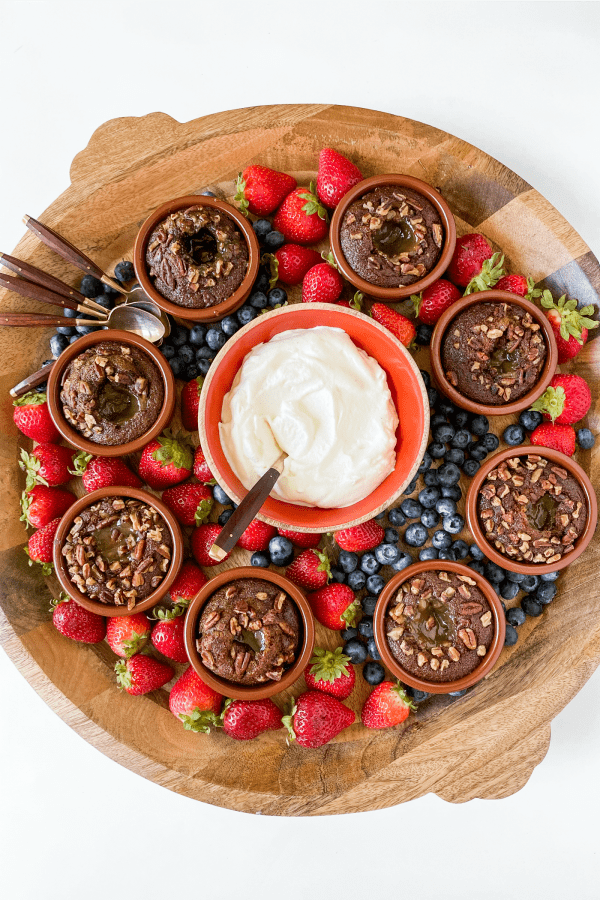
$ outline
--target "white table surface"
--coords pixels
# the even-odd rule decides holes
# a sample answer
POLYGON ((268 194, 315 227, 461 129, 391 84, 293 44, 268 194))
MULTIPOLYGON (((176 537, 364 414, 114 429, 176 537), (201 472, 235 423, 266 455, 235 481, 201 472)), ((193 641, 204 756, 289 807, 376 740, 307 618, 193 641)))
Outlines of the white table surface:
MULTIPOLYGON (((69 164, 99 124, 113 117, 163 111, 182 121, 219 110, 273 103, 329 102, 375 108, 436 125, 480 147, 515 171, 556 205, 596 253, 600 253, 600 188, 598 104, 599 8, 597 3, 304 3, 266 2, 191 3, 0 2, 0 81, 3 96, 0 153, 0 249, 9 253, 23 233, 22 213, 40 214, 69 183, 69 164)), ((587 900, 600 898, 598 839, 600 724, 600 672, 553 722, 550 752, 522 791, 506 800, 450 805, 432 795, 383 811, 350 816, 303 819, 255 818, 194 802, 142 779, 101 755, 54 715, 0 652, 0 675, 4 688, 0 709, 0 882, 3 896, 15 900, 124 897, 197 896, 216 898, 304 898, 318 894, 339 897, 384 896, 549 900, 567 895, 587 900), (232 871, 242 876, 239 890, 225 881, 232 871)))

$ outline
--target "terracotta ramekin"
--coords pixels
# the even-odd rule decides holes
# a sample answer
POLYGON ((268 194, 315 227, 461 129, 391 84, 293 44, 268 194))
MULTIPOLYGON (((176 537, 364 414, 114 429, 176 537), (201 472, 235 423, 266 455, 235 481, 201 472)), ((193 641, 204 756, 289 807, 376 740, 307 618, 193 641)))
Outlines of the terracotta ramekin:
POLYGON ((329 236, 332 252, 340 272, 352 285, 365 294, 386 302, 395 302, 423 290, 441 277, 450 264, 456 243, 456 225, 450 208, 439 192, 424 182, 412 176, 397 174, 390 174, 370 177, 360 182, 348 191, 339 202, 332 216, 329 236), (340 235, 342 220, 349 205, 374 189, 388 185, 409 188, 425 197, 436 207, 442 220, 444 231, 444 243, 441 254, 435 266, 419 280, 410 285, 388 288, 375 285, 359 276, 351 267, 346 259, 341 246, 340 235))
POLYGON ((547 388, 556 370, 558 358, 558 352, 555 338, 549 321, 543 311, 532 302, 517 295, 505 291, 491 290, 476 293, 462 298, 451 305, 442 315, 436 324, 432 336, 430 348, 431 364, 436 384, 441 390, 454 404, 475 414, 490 416, 506 415, 520 412, 528 408, 547 388), (474 305, 487 302, 492 303, 506 302, 526 310, 540 326, 546 346, 546 359, 537 383, 529 392, 515 401, 497 405, 488 405, 479 403, 459 393, 447 380, 442 361, 442 345, 445 334, 457 315, 474 305))
POLYGON ((266 698, 287 689, 303 674, 312 654, 315 637, 315 627, 312 612, 306 598, 300 588, 283 576, 271 570, 248 566, 229 569, 212 578, 200 591, 193 600, 186 615, 184 639, 187 655, 192 666, 204 682, 224 696, 242 700, 254 700, 266 698), (300 643, 297 657, 293 664, 287 669, 279 682, 270 682, 256 686, 242 685, 221 678, 205 666, 196 648, 198 622, 204 605, 219 588, 228 583, 248 578, 259 579, 274 584, 287 594, 296 606, 300 619, 300 643))
POLYGON ((573 459, 558 451, 541 446, 524 445, 516 447, 512 447, 491 456, 482 465, 469 485, 465 501, 467 524, 477 544, 487 558, 508 571, 525 574, 537 575, 560 570, 569 565, 580 556, 592 539, 597 523, 598 510, 596 494, 589 478, 582 468, 573 459), (487 541, 477 510, 477 501, 480 489, 490 471, 503 461, 514 457, 523 456, 530 453, 541 456, 567 470, 578 482, 585 496, 588 512, 584 531, 576 542, 573 550, 553 564, 531 563, 518 562, 501 553, 487 541))
POLYGON ((96 456, 107 457, 121 457, 139 450, 164 430, 171 420, 175 408, 176 396, 175 380, 171 369, 165 357, 155 346, 141 337, 125 331, 107 329, 85 335, 65 349, 55 363, 48 378, 47 401, 51 418, 64 439, 77 448, 96 456), (113 446, 107 446, 90 441, 68 423, 64 415, 60 395, 63 376, 71 361, 91 346, 108 341, 133 346, 147 354, 158 368, 163 380, 164 396, 163 405, 155 422, 142 436, 133 441, 113 446))
POLYGON ((164 311, 176 317, 193 322, 209 322, 219 320, 237 310, 249 296, 257 276, 260 260, 260 249, 258 240, 250 221, 233 206, 225 201, 202 195, 189 195, 165 202, 148 217, 139 230, 134 244, 133 261, 137 279, 144 292, 164 311), (246 275, 237 290, 224 301, 212 307, 195 309, 176 304, 170 301, 157 291, 149 275, 146 260, 146 249, 148 240, 155 227, 172 213, 192 206, 206 206, 219 209, 233 220, 243 234, 247 244, 249 257, 246 275))
POLYGON ((256 346, 287 330, 328 326, 343 329, 357 346, 375 359, 386 373, 388 384, 400 421, 397 435, 395 468, 374 491, 362 500, 348 507, 327 509, 303 506, 268 497, 260 511, 259 518, 275 526, 309 532, 320 532, 337 530, 355 525, 376 515, 391 504, 402 492, 415 475, 425 450, 429 427, 427 394, 416 363, 403 345, 385 328, 361 313, 326 303, 289 305, 258 317, 238 331, 218 353, 204 382, 199 409, 199 430, 201 443, 211 471, 228 496, 238 505, 247 492, 229 465, 221 444, 218 426, 221 419, 223 399, 229 390, 247 354, 256 346))
POLYGON ((53 543, 53 561, 56 575, 64 591, 81 606, 94 613, 107 617, 131 615, 150 609, 166 594, 179 572, 183 558, 183 539, 180 527, 174 515, 160 499, 145 491, 133 488, 114 486, 104 488, 90 493, 81 498, 69 508, 60 521, 53 543), (91 599, 79 591, 69 578, 65 559, 62 554, 62 548, 75 517, 83 510, 106 497, 117 497, 134 498, 155 508, 165 520, 171 534, 173 549, 171 565, 160 585, 145 599, 130 610, 125 606, 106 604, 91 599))
POLYGON ((485 677, 490 672, 497 661, 504 645, 506 626, 505 615, 500 601, 491 584, 484 578, 469 567, 457 562, 438 560, 430 560, 411 565, 390 580, 380 595, 375 610, 373 622, 375 640, 382 659, 389 670, 402 682, 418 690, 438 694, 445 694, 465 689, 472 686, 485 677), (436 683, 417 677, 403 668, 392 654, 385 635, 384 626, 385 614, 392 598, 403 583, 415 575, 431 570, 438 571, 447 571, 471 577, 487 599, 493 615, 494 627, 494 634, 490 648, 480 665, 468 675, 450 682, 436 683))

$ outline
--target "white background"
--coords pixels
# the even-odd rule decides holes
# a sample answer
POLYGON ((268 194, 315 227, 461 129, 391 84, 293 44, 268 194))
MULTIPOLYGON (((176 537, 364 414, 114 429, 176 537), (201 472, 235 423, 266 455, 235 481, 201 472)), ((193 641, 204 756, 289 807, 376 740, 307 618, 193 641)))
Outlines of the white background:
MULTIPOLYGON (((70 162, 98 125, 110 118, 162 110, 183 121, 219 110, 273 103, 328 102, 375 108, 433 124, 471 142, 502 161, 548 198, 600 256, 600 187, 598 106, 600 38, 600 11, 597 3, 362 3, 177 2, 0 2, 0 83, 3 100, 0 151, 0 249, 9 253, 23 233, 22 213, 39 214, 68 186, 70 162)), ((600 898, 598 840, 600 725, 600 672, 554 721, 550 751, 523 791, 506 800, 450 805, 431 795, 386 811, 330 818, 286 819, 252 817, 203 805, 149 783, 102 756, 56 718, 0 652, 0 887, 9 900, 129 897, 188 896, 266 898, 393 896, 551 900, 568 895, 583 900, 600 898)))

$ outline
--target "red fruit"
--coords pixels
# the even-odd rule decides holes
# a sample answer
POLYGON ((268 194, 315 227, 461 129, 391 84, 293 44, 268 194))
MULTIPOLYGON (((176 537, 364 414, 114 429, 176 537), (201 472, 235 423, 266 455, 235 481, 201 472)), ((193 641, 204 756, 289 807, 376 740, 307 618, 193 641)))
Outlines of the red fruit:
POLYGON ((519 274, 510 274, 501 278, 495 285, 495 290, 501 290, 516 294, 522 297, 529 299, 540 296, 541 292, 534 288, 534 283, 532 278, 528 278, 519 274))
POLYGON ((576 436, 575 431, 571 425, 558 425, 550 423, 541 423, 531 434, 530 441, 533 445, 546 447, 557 450, 568 456, 574 455, 576 444, 576 436))
POLYGON ((202 448, 198 446, 195 451, 193 465, 193 473, 197 479, 203 483, 216 483, 214 477, 209 468, 202 448))
POLYGON ((302 284, 302 302, 306 303, 315 302, 325 302, 334 303, 341 295, 343 288, 343 280, 336 268, 326 262, 322 262, 312 267, 306 274, 302 284))
POLYGON ((311 182, 310 188, 297 188, 289 194, 282 203, 273 220, 273 226, 284 235, 287 241, 303 244, 310 244, 317 243, 325 237, 328 230, 326 209, 320 204, 314 192, 314 186, 311 182))
POLYGON ((241 211, 245 213, 248 211, 255 215, 263 216, 270 215, 296 186, 297 182, 292 176, 260 165, 251 165, 238 175, 236 184, 237 192, 234 199, 239 202, 241 211))
POLYGON ((281 711, 270 698, 260 700, 246 701, 239 700, 227 701, 223 718, 223 730, 231 737, 237 740, 250 740, 267 731, 283 728, 281 711))
POLYGON ((408 347, 413 340, 416 334, 416 330, 413 322, 390 307, 382 303, 375 302, 371 308, 371 316, 380 324, 389 330, 404 346, 408 347))
POLYGON ((317 194, 322 203, 329 208, 334 208, 348 190, 356 184, 363 180, 363 176, 359 169, 348 159, 333 149, 325 148, 320 151, 317 180, 317 194))
POLYGON ((53 624, 60 633, 73 640, 86 643, 98 643, 104 639, 106 632, 105 618, 101 616, 86 610, 74 601, 67 598, 63 593, 60 600, 53 600, 52 605, 53 612, 52 616, 53 624))
POLYGON ((418 295, 412 295, 410 299, 414 305, 416 314, 420 321, 432 325, 436 323, 446 309, 462 296, 459 289, 452 283, 444 279, 440 279, 418 295))
POLYGON ((532 408, 543 413, 545 419, 559 425, 569 425, 579 421, 585 416, 591 406, 592 398, 590 387, 581 376, 574 374, 558 374, 553 376, 546 391, 532 404, 532 408))
POLYGON ((474 277, 480 274, 484 261, 491 258, 493 254, 493 249, 483 235, 475 233, 470 233, 458 238, 452 260, 446 274, 456 285, 466 287, 474 277))
POLYGON ((307 247, 292 243, 287 243, 275 252, 274 256, 277 262, 277 279, 288 286, 300 284, 309 269, 321 262, 321 256, 317 251, 307 247))
POLYGON ((313 549, 305 549, 285 570, 286 577, 303 588, 313 591, 325 586, 331 576, 330 561, 326 554, 313 549))
POLYGON ((238 541, 238 545, 243 549, 250 551, 263 551, 267 549, 271 539, 276 533, 276 529, 272 526, 257 519, 254 519, 242 534, 238 541))
POLYGON ((152 630, 151 640, 156 649, 166 657, 180 663, 186 663, 188 659, 185 648, 184 639, 185 617, 181 615, 171 618, 165 618, 155 624, 152 630))
POLYGON ((129 658, 142 650, 147 644, 151 634, 151 624, 147 616, 142 613, 131 615, 110 617, 107 622, 106 631, 107 642, 115 654, 123 658, 129 658))
POLYGON ((550 322, 555 336, 558 349, 558 365, 563 364, 578 354, 588 338, 588 329, 597 328, 599 323, 590 318, 594 311, 594 306, 590 304, 577 310, 577 300, 571 299, 567 301, 565 294, 555 303, 550 291, 544 290, 540 301, 543 308, 548 309, 547 316, 550 322))
POLYGON ((179 678, 172 687, 169 698, 169 710, 183 722, 184 728, 195 732, 210 733, 210 726, 215 726, 220 724, 219 718, 223 697, 203 682, 191 665, 179 678))
POLYGON ((30 490, 36 483, 48 486, 55 486, 67 483, 73 477, 70 471, 75 451, 67 447, 52 443, 41 443, 36 445, 30 455, 22 448, 20 467, 26 474, 26 490, 30 490))
POLYGON ((181 415, 183 427, 189 431, 198 431, 198 417, 199 403, 202 386, 204 380, 201 375, 186 384, 182 390, 181 395, 181 415))
POLYGON ((399 683, 394 684, 390 681, 385 681, 377 685, 368 697, 364 704, 361 717, 363 725, 368 728, 373 728, 377 729, 391 727, 399 724, 405 720, 414 706, 399 683))
POLYGON ((128 694, 138 696, 160 688, 168 682, 174 676, 174 671, 171 666, 144 654, 139 653, 126 660, 120 660, 115 665, 115 671, 117 675, 117 681, 119 688, 125 690, 128 694))
POLYGON ((49 523, 54 519, 63 515, 76 499, 75 495, 66 489, 41 485, 36 485, 31 490, 23 492, 21 503, 23 514, 20 519, 37 528, 41 528, 49 523))
POLYGON ((44 443, 57 443, 60 439, 60 435, 50 416, 46 400, 46 393, 31 392, 13 401, 14 408, 13 419, 18 429, 28 437, 37 442, 44 443))
POLYGON ((138 476, 127 467, 123 460, 117 457, 110 458, 106 457, 94 457, 84 452, 80 452, 74 459, 74 474, 81 476, 85 491, 89 493, 107 487, 118 486, 140 488, 142 483, 138 476))
MULTIPOLYGON (((213 559, 209 555, 209 551, 212 546, 223 529, 219 524, 203 524, 193 531, 191 540, 192 548, 192 552, 197 562, 202 566, 211 567, 217 565, 219 561, 213 559)), ((229 558, 229 554, 219 562, 222 562, 229 558)))
POLYGON ((369 520, 358 525, 335 532, 334 533, 334 539, 340 548, 353 552, 360 552, 372 549, 382 542, 385 536, 385 532, 381 525, 374 520, 369 520))
POLYGON ((173 513, 181 524, 186 526, 199 525, 206 521, 213 507, 213 499, 211 490, 204 484, 187 483, 176 485, 164 491, 162 495, 162 500, 173 513))
POLYGON ((279 528, 278 530, 277 528, 278 534, 288 539, 297 546, 305 549, 318 547, 319 544, 323 535, 319 534, 301 532, 279 528))
POLYGON ((192 468, 192 451, 188 446, 171 437, 161 436, 146 445, 142 453, 138 469, 140 476, 151 488, 158 490, 166 488, 183 481, 190 476, 192 468))
POLYGON ((206 576, 196 564, 190 560, 186 560, 183 564, 171 587, 169 592, 171 598, 176 605, 181 608, 185 608, 193 598, 207 582, 206 576))
POLYGON ((349 586, 338 583, 332 583, 314 592, 309 594, 307 598, 317 620, 326 627, 333 630, 340 630, 354 626, 361 612, 361 607, 352 590, 349 586))
POLYGON ((353 690, 355 683, 355 671, 348 656, 344 654, 341 647, 337 647, 334 651, 316 648, 308 666, 304 673, 306 683, 309 688, 321 691, 342 700, 346 699, 353 690))
POLYGON ((57 517, 41 528, 33 533, 29 539, 27 547, 25 551, 29 557, 29 564, 37 563, 42 564, 44 574, 50 574, 53 568, 53 544, 55 534, 61 519, 57 517))
POLYGON ((291 738, 300 746, 308 748, 317 748, 327 743, 340 732, 355 722, 355 713, 335 698, 320 691, 309 691, 300 695, 288 716, 283 717, 283 723, 288 729, 291 738))
POLYGON ((505 272, 503 267, 504 257, 500 252, 495 252, 490 259, 484 260, 481 266, 481 271, 470 280, 464 292, 464 296, 477 292, 488 290, 496 286, 498 281, 504 276, 505 272))

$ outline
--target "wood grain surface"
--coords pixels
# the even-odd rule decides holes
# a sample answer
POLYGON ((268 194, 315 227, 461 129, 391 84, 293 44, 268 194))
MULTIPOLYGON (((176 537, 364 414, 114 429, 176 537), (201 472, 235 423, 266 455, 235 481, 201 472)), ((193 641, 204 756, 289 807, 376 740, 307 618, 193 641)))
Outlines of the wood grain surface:
MULTIPOLYGON (((463 698, 437 697, 426 701, 401 727, 371 732, 356 723, 320 750, 287 747, 283 733, 270 732, 249 743, 236 743, 220 732, 207 736, 186 732, 168 710, 168 687, 138 699, 118 691, 113 672, 114 656, 107 645, 83 646, 62 637, 52 626, 49 605, 58 583, 28 564, 23 549, 26 534, 19 520, 19 496, 25 481, 18 467, 19 448, 28 444, 14 428, 9 388, 48 358, 49 329, 0 329, 0 484, 4 496, 0 517, 0 642, 17 667, 55 712, 89 742, 120 764, 170 789, 212 804, 241 811, 277 815, 335 814, 383 808, 432 792, 451 802, 508 796, 523 786, 548 749, 551 721, 588 679, 600 661, 599 538, 560 578, 558 596, 539 619, 529 619, 519 630, 519 644, 503 651, 495 670, 463 698)), ((290 172, 304 185, 315 175, 319 149, 329 145, 350 156, 366 175, 397 171, 417 176, 441 190, 456 216, 458 234, 477 229, 506 254, 508 270, 532 276, 539 285, 597 306, 600 269, 594 255, 562 216, 521 178, 481 151, 442 131, 407 119, 351 107, 301 105, 251 108, 220 113, 182 124, 161 113, 110 121, 101 126, 71 164, 71 186, 46 211, 28 210, 76 244, 108 273, 123 258, 130 259, 136 231, 145 217, 163 201, 211 186, 231 197, 236 173, 252 161, 290 172)), ((71 284, 78 285, 80 274, 27 232, 12 254, 71 284)), ((596 399, 600 385, 600 343, 592 339, 577 358, 576 370, 590 381, 596 399)), ((2 290, 0 300, 3 312, 45 312, 41 305, 2 290)), ((599 467, 597 446, 593 452, 578 452, 578 460, 595 481, 599 467)), ((339 643, 338 635, 318 626, 317 645, 332 647, 339 643)), ((367 690, 360 684, 348 702, 358 713, 367 690)), ((248 554, 236 548, 230 560, 210 572, 247 561, 248 554)), ((600 406, 596 400, 587 424, 598 432, 600 406)), ((428 368, 428 350, 416 351, 420 367, 428 368)), ((513 418, 499 417, 493 427, 499 434, 513 418)))

